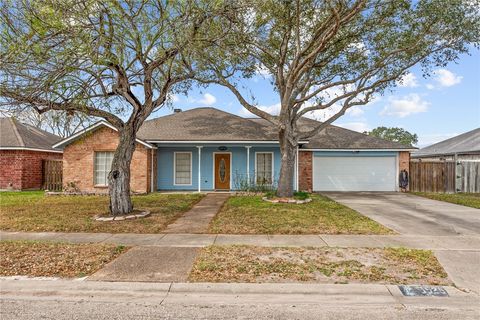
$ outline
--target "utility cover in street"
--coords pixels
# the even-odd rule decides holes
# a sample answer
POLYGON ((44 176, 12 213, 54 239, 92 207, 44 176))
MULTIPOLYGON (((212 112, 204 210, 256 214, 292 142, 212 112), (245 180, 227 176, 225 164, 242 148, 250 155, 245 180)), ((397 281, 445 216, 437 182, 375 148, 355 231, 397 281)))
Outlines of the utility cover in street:
POLYGON ((447 292, 443 287, 437 286, 431 286, 411 285, 402 285, 398 286, 400 290, 404 296, 435 296, 448 297, 448 293, 447 292))

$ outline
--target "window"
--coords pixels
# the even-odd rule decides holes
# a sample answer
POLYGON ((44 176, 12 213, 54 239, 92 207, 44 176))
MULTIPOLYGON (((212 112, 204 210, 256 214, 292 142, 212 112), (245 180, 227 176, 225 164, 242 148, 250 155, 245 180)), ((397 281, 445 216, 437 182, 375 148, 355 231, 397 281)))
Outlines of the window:
POLYGON ((94 166, 94 181, 95 185, 100 186, 108 186, 108 175, 110 171, 113 158, 114 152, 95 152, 94 166))
POLYGON ((269 184, 273 184, 273 153, 256 153, 256 184, 262 185, 269 184))
POLYGON ((174 177, 175 181, 174 182, 175 185, 192 185, 192 152, 174 152, 174 171, 175 169, 174 177))

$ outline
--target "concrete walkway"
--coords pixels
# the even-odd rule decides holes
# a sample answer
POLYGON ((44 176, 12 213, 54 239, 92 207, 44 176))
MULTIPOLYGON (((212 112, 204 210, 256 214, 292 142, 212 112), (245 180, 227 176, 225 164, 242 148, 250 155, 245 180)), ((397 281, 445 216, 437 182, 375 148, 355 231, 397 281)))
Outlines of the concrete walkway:
POLYGON ((221 193, 209 193, 198 203, 194 207, 168 226, 164 231, 166 233, 188 233, 192 234, 199 233, 206 233, 210 222, 214 217, 231 194, 221 193))
POLYGON ((99 281, 121 281, 144 282, 186 282, 189 275, 199 248, 181 248, 148 246, 137 246, 127 251, 88 278, 88 280, 99 281))
POLYGON ((36 240, 59 241, 73 243, 109 243, 133 246, 194 247, 203 247, 211 245, 234 245, 280 246, 295 247, 305 246, 320 247, 326 246, 335 247, 403 247, 441 251, 446 250, 459 250, 480 251, 480 235, 473 236, 425 236, 403 235, 240 235, 208 234, 121 234, 99 233, 65 233, 43 232, 38 233, 30 232, 10 232, 0 231, 0 240, 36 240))

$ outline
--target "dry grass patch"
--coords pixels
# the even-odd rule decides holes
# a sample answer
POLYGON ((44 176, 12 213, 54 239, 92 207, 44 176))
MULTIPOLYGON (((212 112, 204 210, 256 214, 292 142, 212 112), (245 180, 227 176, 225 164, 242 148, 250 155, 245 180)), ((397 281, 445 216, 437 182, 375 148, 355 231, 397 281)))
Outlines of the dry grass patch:
POLYGON ((205 195, 197 194, 165 194, 155 193, 144 195, 133 196, 134 207, 151 211, 151 215, 145 218, 131 220, 106 222, 94 221, 93 216, 101 214, 108 215, 108 197, 104 196, 46 196, 41 192, 0 192, 0 230, 9 231, 26 231, 81 232, 133 233, 158 233, 198 202, 205 195))
POLYGON ((451 203, 480 209, 480 193, 459 193, 455 194, 437 193, 413 192, 413 194, 431 199, 436 200, 443 201, 451 203))
POLYGON ((247 282, 251 283, 268 282, 304 282, 327 283, 366 283, 452 285, 447 275, 431 251, 400 248, 377 249, 367 248, 289 248, 245 246, 211 246, 203 249, 198 256, 190 275, 189 280, 195 282, 247 282))
POLYGON ((273 203, 265 202, 258 196, 238 196, 229 198, 221 210, 211 223, 209 231, 213 233, 234 234, 391 234, 393 231, 347 207, 321 195, 312 195, 313 202, 300 205, 295 204, 273 203))
POLYGON ((0 241, 0 276, 14 276, 18 275, 29 276, 42 276, 65 277, 69 278, 86 276, 92 274, 109 262, 125 251, 125 247, 121 246, 102 244, 71 244, 51 242, 17 241, 0 241))

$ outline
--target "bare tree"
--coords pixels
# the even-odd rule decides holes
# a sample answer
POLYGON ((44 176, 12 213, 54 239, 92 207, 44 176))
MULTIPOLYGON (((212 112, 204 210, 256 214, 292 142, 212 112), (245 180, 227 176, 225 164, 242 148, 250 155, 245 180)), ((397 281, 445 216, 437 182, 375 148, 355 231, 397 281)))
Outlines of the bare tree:
POLYGON ((0 116, 5 117, 13 117, 22 122, 38 128, 47 131, 64 138, 69 136, 81 130, 86 128, 94 123, 97 120, 82 113, 71 113, 63 111, 53 110, 43 113, 39 113, 30 107, 22 108, 18 106, 13 106, 5 105, 0 111, 0 116))
POLYGON ((137 131, 151 113, 165 105, 169 93, 187 90, 189 81, 199 70, 195 57, 221 38, 217 35, 228 29, 229 6, 208 1, 118 0, 30 0, 4 1, 0 4, 0 97, 5 104, 32 107, 40 114, 53 110, 68 112, 81 112, 89 116, 103 118, 118 129, 119 142, 108 178, 111 214, 128 214, 133 208, 130 196, 130 164, 134 150, 137 131))
POLYGON ((480 13, 478 0, 426 0, 415 2, 408 0, 294 0, 287 1, 263 0, 247 0, 248 9, 242 12, 242 23, 236 26, 236 36, 228 39, 218 51, 211 51, 211 57, 205 61, 211 71, 209 78, 197 79, 205 84, 219 84, 231 90, 244 108, 256 115, 267 120, 277 128, 282 158, 278 195, 284 197, 292 197, 295 151, 299 141, 312 137, 341 116, 351 107, 364 105, 402 79, 411 67, 420 64, 427 76, 434 66, 444 66, 474 46, 478 48, 480 31, 480 13), (261 109, 247 88, 242 88, 241 78, 255 74, 255 67, 268 70, 275 90, 278 94, 281 107, 278 114, 269 113, 261 109), (327 111, 327 115, 322 123, 312 128, 299 128, 298 119, 327 111))

